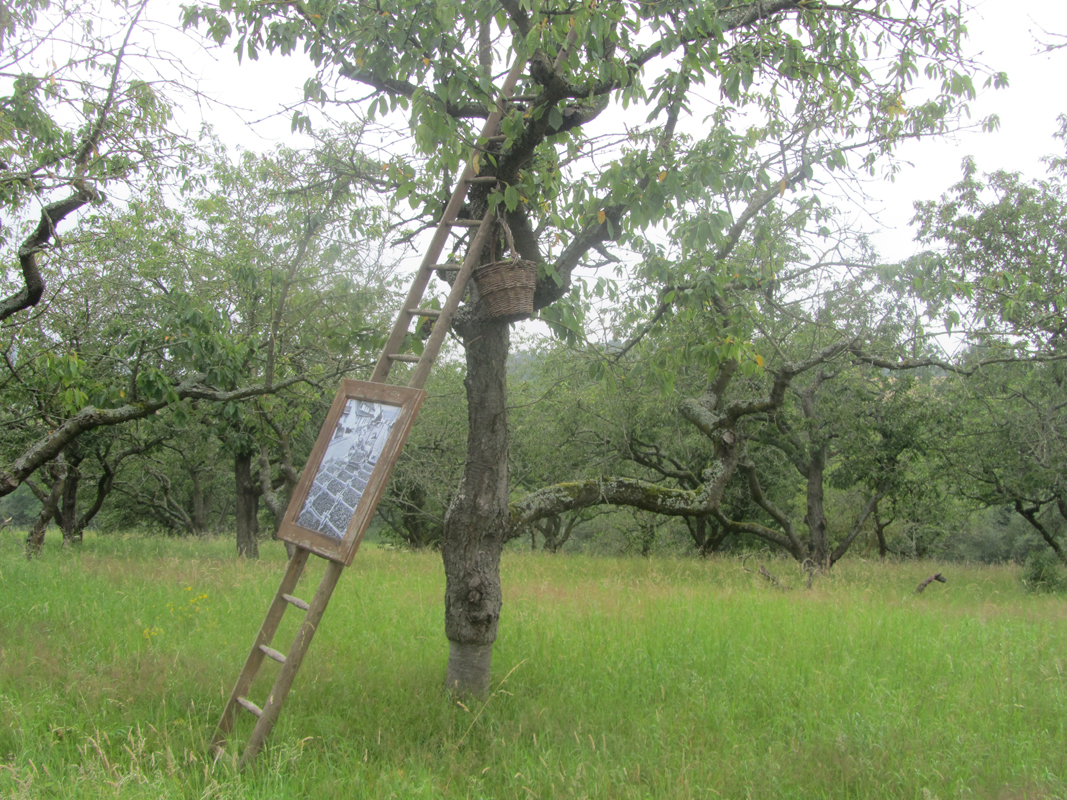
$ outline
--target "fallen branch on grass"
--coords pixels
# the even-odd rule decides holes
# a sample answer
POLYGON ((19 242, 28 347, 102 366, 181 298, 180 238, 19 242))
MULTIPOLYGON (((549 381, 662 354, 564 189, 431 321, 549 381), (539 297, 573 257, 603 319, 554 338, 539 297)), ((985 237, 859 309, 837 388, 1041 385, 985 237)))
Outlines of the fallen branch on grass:
POLYGON ((777 587, 780 587, 780 584, 777 578, 774 576, 761 564, 759 567, 758 573, 768 581, 768 582, 777 587))
POLYGON ((923 591, 931 582, 936 581, 943 583, 947 583, 947 579, 940 573, 936 573, 922 581, 916 588, 916 593, 922 593, 923 591))
POLYGON ((778 579, 773 574, 769 572, 763 564, 759 564, 758 570, 749 569, 745 564, 746 560, 754 554, 750 553, 745 555, 742 559, 741 564, 742 569, 746 572, 757 574, 764 578, 767 582, 776 587, 782 589, 790 588, 781 585, 778 579))

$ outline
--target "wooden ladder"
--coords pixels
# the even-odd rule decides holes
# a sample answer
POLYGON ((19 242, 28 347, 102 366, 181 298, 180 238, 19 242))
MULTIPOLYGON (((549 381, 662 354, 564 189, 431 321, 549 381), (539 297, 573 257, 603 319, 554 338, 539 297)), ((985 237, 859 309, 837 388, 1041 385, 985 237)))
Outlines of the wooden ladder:
MULTIPOLYGON (((472 186, 497 183, 496 177, 476 175, 473 164, 468 162, 448 203, 371 377, 371 383, 385 383, 393 363, 415 363, 408 387, 422 390, 450 326, 452 318, 463 299, 468 282, 494 226, 495 209, 489 208, 480 220, 460 219, 459 212, 472 186), (458 270, 446 301, 440 310, 419 307, 429 281, 435 270, 457 270, 456 264, 440 264, 439 260, 451 231, 457 227, 476 228, 476 233, 458 270), (435 318, 436 322, 420 356, 399 353, 412 320, 417 317, 435 318)), ((212 741, 213 748, 221 755, 227 738, 233 729, 238 712, 243 709, 258 718, 239 762, 239 769, 247 766, 258 754, 278 719, 285 700, 344 568, 343 562, 327 559, 328 566, 311 601, 302 600, 293 594, 312 552, 297 546, 223 712, 212 741), (254 680, 265 659, 277 662, 281 667, 265 703, 260 707, 247 697, 254 680), (270 647, 284 615, 289 606, 305 612, 287 655, 270 647)), ((490 113, 475 148, 484 149, 489 143, 502 141, 499 130, 505 104, 510 100, 525 63, 522 57, 516 59, 502 86, 496 110, 490 113)))

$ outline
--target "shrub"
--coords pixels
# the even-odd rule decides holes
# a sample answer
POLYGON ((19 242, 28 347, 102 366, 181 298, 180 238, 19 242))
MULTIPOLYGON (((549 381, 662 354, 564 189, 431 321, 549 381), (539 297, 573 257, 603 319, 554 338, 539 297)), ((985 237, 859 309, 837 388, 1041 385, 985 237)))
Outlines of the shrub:
POLYGON ((1053 552, 1046 551, 1033 553, 1027 560, 1020 578, 1022 584, 1027 592, 1056 593, 1067 589, 1067 577, 1057 556, 1053 552))

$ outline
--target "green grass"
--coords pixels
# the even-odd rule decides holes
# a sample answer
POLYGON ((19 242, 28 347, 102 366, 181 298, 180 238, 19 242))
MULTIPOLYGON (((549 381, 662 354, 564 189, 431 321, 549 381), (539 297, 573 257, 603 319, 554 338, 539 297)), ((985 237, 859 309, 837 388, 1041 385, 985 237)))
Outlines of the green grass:
MULTIPOLYGON (((508 554, 503 564, 505 605, 494 663, 494 692, 486 702, 461 705, 441 692, 447 648, 442 633, 443 576, 438 556, 364 548, 343 578, 267 748, 244 774, 208 755, 208 740, 285 565, 280 545, 264 545, 263 561, 235 562, 232 541, 90 536, 79 553, 63 552, 51 541, 43 559, 28 564, 13 533, 0 537, 0 797, 377 798, 556 798, 1017 798, 1067 797, 1067 602, 1021 591, 1014 568, 844 562, 806 589, 800 571, 784 560, 766 564, 791 589, 774 589, 733 561, 600 559, 508 554), (942 568, 950 581, 914 595, 917 582, 942 568)), ((285 651, 296 620, 292 612, 276 645, 285 651)), ((250 730, 243 720, 231 752, 250 730)))

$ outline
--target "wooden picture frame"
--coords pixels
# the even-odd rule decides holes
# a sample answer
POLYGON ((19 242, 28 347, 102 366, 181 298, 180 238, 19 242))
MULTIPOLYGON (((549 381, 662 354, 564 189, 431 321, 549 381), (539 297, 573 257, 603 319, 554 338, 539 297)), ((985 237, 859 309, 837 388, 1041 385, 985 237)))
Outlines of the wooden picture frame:
POLYGON ((384 384, 344 380, 334 399, 279 529, 278 538, 348 566, 351 562, 373 515, 425 395, 424 390, 384 384))

